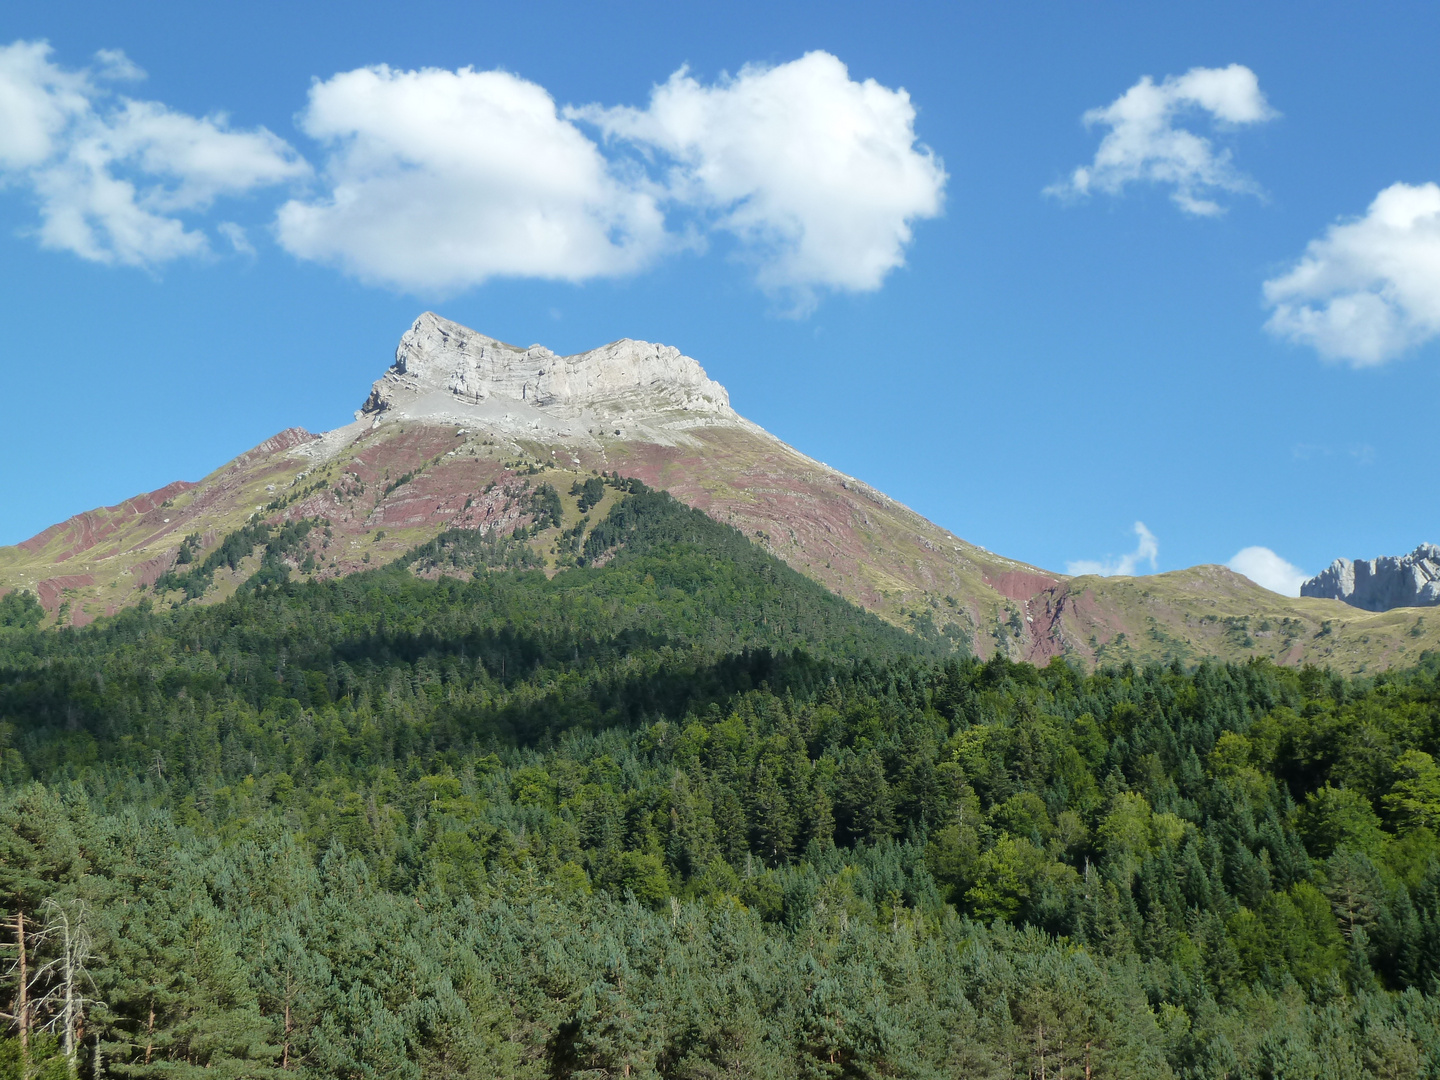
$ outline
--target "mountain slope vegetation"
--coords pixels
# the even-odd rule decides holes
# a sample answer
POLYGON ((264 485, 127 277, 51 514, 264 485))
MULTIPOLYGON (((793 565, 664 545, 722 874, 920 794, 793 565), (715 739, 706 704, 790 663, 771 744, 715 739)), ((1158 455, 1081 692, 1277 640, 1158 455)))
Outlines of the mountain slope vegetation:
MULTIPOLYGON (((12 960, 19 913, 28 927, 29 1040, 0 1039, 0 1076, 619 1077, 1435 1077, 1440 1071, 1440 661, 1363 680, 1267 663, 1118 666, 1087 674, 1058 659, 1045 667, 958 655, 949 639, 905 633, 831 595, 733 532, 662 494, 629 484, 594 527, 571 533, 570 566, 553 573, 507 566, 528 538, 443 534, 389 566, 328 581, 292 580, 286 565, 221 603, 150 604, 82 628, 44 629, 38 605, 18 593, 0 599, 0 901, 12 960)), ((20 1012, 15 971, 0 986, 0 1009, 20 1012)))
MULTIPOLYGON (((448 559, 470 540, 484 540, 488 567, 527 568, 577 564, 588 516, 603 517, 614 498, 601 476, 624 472, 726 524, 811 579, 895 625, 931 638, 941 634, 983 659, 993 654, 1043 665, 1056 655, 1090 668, 1129 662, 1267 659, 1283 665, 1321 664, 1355 675, 1409 665, 1440 646, 1440 621, 1415 608, 1373 614, 1334 600, 1282 597, 1221 566, 1208 565, 1136 578, 1069 577, 1017 562, 967 541, 863 483, 807 456, 735 413, 697 363, 664 346, 624 341, 564 359, 576 376, 556 384, 531 354, 426 312, 401 339, 394 365, 373 384, 353 422, 321 435, 289 427, 193 483, 183 481, 74 516, 0 552, 0 592, 33 591, 51 624, 80 626, 154 596, 153 586, 189 601, 216 603, 284 560, 311 580, 328 580, 388 563, 447 534, 448 559), (533 499, 547 487, 559 501, 548 511, 533 499), (484 352, 496 366, 471 371, 471 358, 484 352), (545 393, 527 391, 531 378, 547 383, 545 393), (510 543, 516 528, 528 530, 524 542, 510 543), (470 370, 473 386, 452 376, 470 370)), ((1036 528, 1046 528, 1043 501, 1036 503, 1036 528)))

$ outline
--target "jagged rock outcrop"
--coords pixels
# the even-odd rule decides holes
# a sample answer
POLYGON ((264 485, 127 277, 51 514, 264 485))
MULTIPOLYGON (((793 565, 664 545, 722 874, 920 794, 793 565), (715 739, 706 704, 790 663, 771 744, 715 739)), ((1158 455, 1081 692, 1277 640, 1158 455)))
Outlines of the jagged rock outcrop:
POLYGON ((1440 546, 1426 543, 1405 556, 1384 556, 1370 560, 1337 559, 1324 571, 1304 583, 1301 588, 1301 596, 1337 599, 1358 608, 1379 613, 1396 607, 1440 606, 1440 546))
MULTIPOLYGON (((724 421, 737 420, 724 387, 709 378, 699 364, 673 347, 626 339, 576 355, 560 356, 538 344, 524 350, 481 334, 429 312, 423 313, 401 339, 393 366, 375 384, 357 416, 433 418, 442 411, 463 420, 484 404, 543 410, 550 417, 564 420, 609 419, 680 412, 705 415, 724 421)), ((490 418, 493 408, 482 410, 490 418)))

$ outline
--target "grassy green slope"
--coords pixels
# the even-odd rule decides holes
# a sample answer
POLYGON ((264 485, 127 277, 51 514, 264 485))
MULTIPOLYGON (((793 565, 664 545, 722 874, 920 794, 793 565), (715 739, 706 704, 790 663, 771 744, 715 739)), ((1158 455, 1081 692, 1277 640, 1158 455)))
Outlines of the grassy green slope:
POLYGON ((1308 664, 1331 667, 1346 674, 1363 674, 1416 663, 1429 652, 1440 651, 1440 612, 1427 609, 1398 609, 1381 613, 1365 612, 1338 601, 1280 596, 1221 566, 1201 566, 1138 578, 1075 578, 1047 596, 1047 630, 1069 655, 1091 664, 1180 660, 1189 664, 1205 657, 1239 661, 1259 657, 1289 666, 1308 664))

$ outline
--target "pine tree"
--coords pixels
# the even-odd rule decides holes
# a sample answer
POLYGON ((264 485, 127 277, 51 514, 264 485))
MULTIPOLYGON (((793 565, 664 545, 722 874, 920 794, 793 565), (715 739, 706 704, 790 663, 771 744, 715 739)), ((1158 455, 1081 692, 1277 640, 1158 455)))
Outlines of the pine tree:
POLYGON ((585 990, 574 1016, 573 1050, 582 1076, 634 1078, 640 1080, 658 1078, 656 1064, 663 1045, 661 1019, 653 1010, 654 1002, 637 974, 622 957, 612 963, 602 977, 585 990))
POLYGON ((798 823, 786 793, 767 758, 762 757, 756 764, 751 784, 749 819, 753 830, 753 847, 768 863, 777 864, 786 861, 793 853, 798 823))
POLYGON ((894 821, 891 795, 882 760, 876 750, 871 749, 850 754, 843 761, 837 774, 834 798, 837 841, 848 846, 860 843, 873 844, 894 835, 894 821))

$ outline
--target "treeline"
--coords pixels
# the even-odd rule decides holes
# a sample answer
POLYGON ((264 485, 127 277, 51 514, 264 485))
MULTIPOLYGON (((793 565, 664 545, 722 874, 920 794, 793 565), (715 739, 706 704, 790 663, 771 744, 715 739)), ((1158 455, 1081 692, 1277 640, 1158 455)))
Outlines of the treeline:
MULTIPOLYGON (((0 606, 0 908, 48 934, 30 943, 30 1070, 77 1068, 81 1075, 685 1077, 1440 1077, 1440 658, 1405 672, 1357 680, 1260 664, 1081 671, 952 657, 807 589, 751 546, 640 492, 611 510, 594 565, 555 575, 507 571, 429 583, 394 568, 323 584, 271 584, 210 608, 133 612, 80 630, 38 631, 24 601, 0 606), (88 957, 67 946, 66 925, 88 936, 88 957)), ((14 1038, 0 1048, 0 1075, 20 1069, 14 1038)), ((15 1013, 13 972, 0 1006, 15 1013)))
MULTIPOLYGON (((249 589, 290 580, 288 559, 303 549, 305 539, 316 523, 307 519, 280 525, 254 521, 225 536, 217 548, 198 564, 193 564, 195 549, 200 542, 197 536, 186 537, 177 556, 177 566, 188 565, 186 570, 170 569, 154 583, 153 590, 158 595, 178 589, 187 601, 202 597, 213 583, 215 574, 222 566, 234 572, 259 546, 263 548, 257 570, 241 587, 249 589)), ((307 570, 315 564, 312 557, 307 570)))

